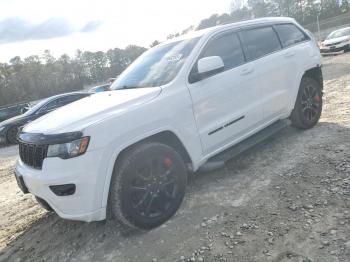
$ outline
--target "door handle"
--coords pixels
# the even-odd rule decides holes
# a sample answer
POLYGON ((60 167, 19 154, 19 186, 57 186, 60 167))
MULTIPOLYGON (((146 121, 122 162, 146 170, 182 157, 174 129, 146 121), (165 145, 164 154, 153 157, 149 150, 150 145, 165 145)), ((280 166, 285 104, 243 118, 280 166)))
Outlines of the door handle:
POLYGON ((287 52, 284 56, 287 58, 293 57, 295 54, 294 52, 287 52))
POLYGON ((247 75, 253 72, 255 70, 252 68, 244 68, 243 70, 242 68, 241 75, 247 75))

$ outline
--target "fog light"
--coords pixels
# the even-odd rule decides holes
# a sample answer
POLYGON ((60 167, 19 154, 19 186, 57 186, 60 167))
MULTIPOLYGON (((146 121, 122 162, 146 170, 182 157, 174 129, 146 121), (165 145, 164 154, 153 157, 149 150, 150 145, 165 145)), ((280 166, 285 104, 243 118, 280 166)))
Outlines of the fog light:
POLYGON ((59 185, 49 186, 52 192, 58 196, 66 196, 73 195, 75 193, 76 189, 76 185, 74 184, 65 184, 63 185, 59 185))

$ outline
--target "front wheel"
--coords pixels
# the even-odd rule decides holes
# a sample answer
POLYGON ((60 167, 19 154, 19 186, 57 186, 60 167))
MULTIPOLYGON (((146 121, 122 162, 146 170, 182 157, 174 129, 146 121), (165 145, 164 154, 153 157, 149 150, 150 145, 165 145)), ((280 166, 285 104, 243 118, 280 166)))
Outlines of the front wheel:
POLYGON ((187 181, 187 172, 185 164, 181 156, 172 148, 164 144, 153 142, 149 142, 137 146, 126 153, 117 161, 117 165, 114 171, 111 183, 110 190, 109 206, 113 215, 127 227, 143 229, 151 229, 160 225, 169 219, 178 209, 184 197, 187 181))
POLYGON ((297 97, 293 111, 290 117, 293 126, 303 129, 308 129, 316 125, 319 120, 322 110, 322 91, 320 86, 318 82, 311 78, 303 77, 301 82, 297 97))

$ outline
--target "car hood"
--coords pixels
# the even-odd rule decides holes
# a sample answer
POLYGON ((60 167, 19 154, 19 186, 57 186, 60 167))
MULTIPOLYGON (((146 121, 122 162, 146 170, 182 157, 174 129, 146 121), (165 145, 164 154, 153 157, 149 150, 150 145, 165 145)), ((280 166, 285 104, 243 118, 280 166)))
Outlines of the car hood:
POLYGON ((346 40, 350 40, 350 36, 344 36, 342 37, 334 38, 323 41, 323 44, 332 44, 346 40))
POLYGON ((21 123, 26 121, 28 118, 28 117, 23 115, 19 115, 14 117, 13 117, 1 122, 0 123, 0 128, 4 127, 4 126, 8 127, 7 126, 17 125, 15 124, 21 124, 21 123))
POLYGON ((124 113, 129 110, 137 107, 153 99, 159 95, 162 89, 158 87, 153 87, 151 88, 142 88, 119 90, 103 92, 95 94, 72 103, 56 110, 36 120, 25 126, 23 130, 25 132, 31 133, 54 134, 77 131, 81 131, 88 126, 92 125, 105 119, 124 113))

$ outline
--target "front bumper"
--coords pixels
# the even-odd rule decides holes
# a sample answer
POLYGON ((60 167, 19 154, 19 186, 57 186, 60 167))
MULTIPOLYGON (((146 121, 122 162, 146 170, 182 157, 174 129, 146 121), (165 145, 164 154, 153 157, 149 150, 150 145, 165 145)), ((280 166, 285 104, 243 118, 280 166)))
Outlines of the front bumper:
POLYGON ((102 154, 98 151, 87 152, 83 155, 78 157, 66 160, 58 158, 45 158, 43 165, 42 170, 38 170, 27 166, 19 159, 16 163, 15 174, 18 178, 22 178, 25 185, 29 192, 47 202, 52 209, 61 217, 67 219, 84 221, 88 222, 102 220, 106 218, 106 207, 102 205, 102 200, 104 185, 103 172, 102 175, 99 168, 102 160, 102 154), (58 196, 49 188, 51 186, 64 184, 76 184, 76 189, 74 194, 66 196, 58 196))
POLYGON ((321 46, 320 51, 322 53, 330 53, 343 51, 348 50, 350 49, 350 44, 337 44, 339 45, 329 46, 330 47, 325 46, 321 46))

